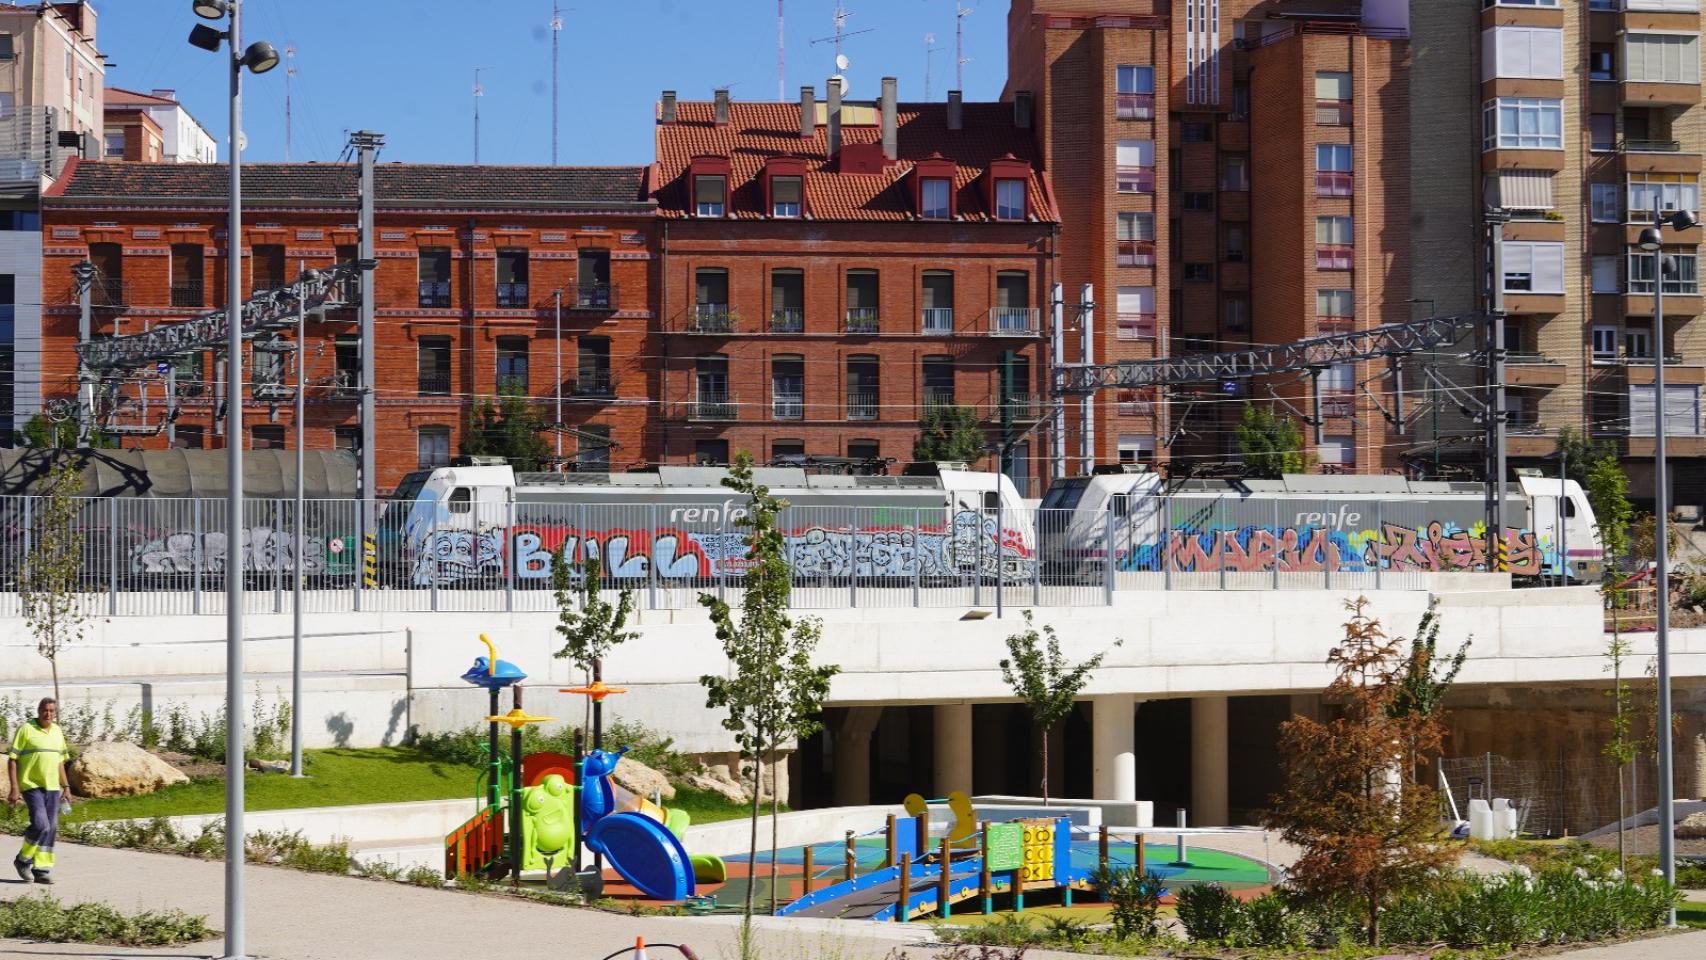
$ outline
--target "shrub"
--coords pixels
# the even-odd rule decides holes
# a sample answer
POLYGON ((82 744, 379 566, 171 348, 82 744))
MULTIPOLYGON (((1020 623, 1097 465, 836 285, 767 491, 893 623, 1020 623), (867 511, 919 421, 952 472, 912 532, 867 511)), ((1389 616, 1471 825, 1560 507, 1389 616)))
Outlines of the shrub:
POLYGON ((1295 948, 1304 944, 1303 922, 1291 909, 1282 893, 1270 892, 1243 904, 1242 911, 1243 925, 1236 938, 1242 945, 1265 948, 1295 948))
POLYGON ((1154 939, 1159 933, 1157 922, 1161 897, 1165 891, 1161 879, 1153 873, 1139 874, 1132 868, 1111 869, 1099 867, 1093 881, 1103 900, 1109 904, 1111 922, 1116 939, 1123 940, 1133 937, 1143 940, 1154 939))
POLYGON ((988 947, 1028 948, 1040 945, 1045 937, 1023 914, 1001 914, 994 922, 967 927, 953 928, 947 932, 947 937, 959 943, 988 947))
POLYGON ((245 856, 250 862, 272 863, 313 872, 344 874, 350 873, 352 864, 347 841, 336 841, 330 844, 318 845, 308 842, 300 831, 281 831, 258 831, 245 837, 245 856))
POLYGON ((1231 940, 1242 924, 1242 905, 1219 883, 1204 883, 1185 887, 1176 894, 1178 917, 1191 940, 1212 943, 1223 943, 1231 940))
POLYGON ((402 877, 403 881, 412 885, 426 887, 441 887, 444 882, 442 875, 428 866, 416 866, 407 871, 402 877))
POLYGON ((206 940, 215 934, 204 917, 191 915, 175 910, 127 915, 103 903, 86 903, 68 907, 48 894, 23 896, 0 904, 0 937, 52 942, 98 943, 128 946, 170 946, 206 940))

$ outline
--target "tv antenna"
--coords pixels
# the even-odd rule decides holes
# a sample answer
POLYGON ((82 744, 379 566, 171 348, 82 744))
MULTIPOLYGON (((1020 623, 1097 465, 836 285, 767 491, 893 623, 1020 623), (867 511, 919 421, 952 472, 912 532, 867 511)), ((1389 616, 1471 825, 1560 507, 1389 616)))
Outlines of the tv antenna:
POLYGON ((926 53, 926 67, 924 81, 924 100, 928 103, 931 99, 931 71, 934 54, 938 51, 934 50, 935 38, 934 33, 926 33, 925 37, 926 53))
POLYGON ((474 82, 472 90, 473 100, 473 163, 478 166, 480 162, 479 152, 480 148, 480 119, 479 106, 480 100, 483 96, 483 88, 480 82, 480 72, 486 68, 476 66, 474 70, 474 82))
POLYGON ((784 0, 777 0, 777 67, 778 101, 786 100, 785 83, 785 51, 784 14, 784 0))
POLYGON ((554 167, 558 162, 559 87, 559 39, 563 24, 560 5, 554 0, 552 16, 550 21, 552 62, 551 69, 551 163, 554 167))
POLYGON ((811 40, 810 44, 833 43, 834 61, 838 71, 845 71, 850 64, 850 60, 843 54, 842 47, 844 40, 849 37, 874 32, 875 28, 867 28, 850 31, 846 29, 846 21, 851 15, 838 2, 834 15, 834 23, 835 31, 832 35, 811 40))
POLYGON ((963 54, 963 28, 964 18, 973 12, 973 8, 961 6, 960 0, 956 0, 955 65, 955 80, 957 89, 964 91, 963 76, 963 66, 970 60, 963 54))
POLYGON ((295 49, 293 45, 286 45, 285 50, 285 121, 284 160, 287 164, 291 161, 292 136, 292 79, 297 72, 294 62, 295 49))

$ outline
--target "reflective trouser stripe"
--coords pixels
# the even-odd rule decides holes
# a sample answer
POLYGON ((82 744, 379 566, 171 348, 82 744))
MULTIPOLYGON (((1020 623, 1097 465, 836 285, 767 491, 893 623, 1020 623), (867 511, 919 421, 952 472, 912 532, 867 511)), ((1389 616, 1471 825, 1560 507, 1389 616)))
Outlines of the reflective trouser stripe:
POLYGON ((18 857, 19 861, 32 864, 36 872, 44 873, 54 865, 53 849, 56 838, 60 796, 59 792, 36 788, 23 791, 23 796, 30 815, 30 822, 23 835, 23 844, 18 857))

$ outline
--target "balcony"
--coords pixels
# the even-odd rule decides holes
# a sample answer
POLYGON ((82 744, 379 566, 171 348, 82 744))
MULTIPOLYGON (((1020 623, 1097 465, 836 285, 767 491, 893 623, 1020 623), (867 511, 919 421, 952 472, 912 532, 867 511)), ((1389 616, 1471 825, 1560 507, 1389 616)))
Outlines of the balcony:
POLYGON ((1352 121, 1353 100, 1329 100, 1317 99, 1315 113, 1317 125, 1341 126, 1350 125, 1352 121))
POLYGON ((1647 106, 1690 106, 1700 103, 1701 89, 1699 83, 1673 82, 1645 82, 1625 80, 1620 85, 1620 100, 1626 106, 1642 107, 1647 106))
POLYGON ((1551 455, 1556 451, 1555 429, 1544 424, 1533 414, 1525 412, 1512 412, 1506 418, 1506 447, 1508 456, 1534 457, 1551 455))
POLYGON ((1029 337, 1038 335, 1040 331, 1039 321, 1040 313, 1039 308, 1023 307, 993 307, 990 312, 990 333, 995 336, 1008 336, 1029 337))
POLYGON ((603 399, 614 397, 616 392, 616 381, 611 371, 607 368, 593 368, 579 371, 573 380, 568 381, 565 385, 570 396, 578 398, 603 399))
POLYGON ((1349 270, 1353 269, 1354 247, 1346 245, 1333 245, 1319 244, 1316 252, 1317 262, 1317 269, 1328 270, 1349 270))
POLYGON ((529 286, 527 282, 496 283, 496 306, 501 309, 526 309, 529 305, 529 286))
POLYGON ((1353 333, 1355 329, 1355 317, 1344 315, 1317 315, 1317 330, 1320 335, 1335 335, 1353 333))
POLYGON ((770 329, 772 333, 789 334, 804 333, 804 309, 799 307, 777 308, 772 310, 770 329))
POLYGON ((851 334, 875 334, 879 332, 879 316, 876 308, 848 308, 844 320, 844 332, 851 334))
POLYGON ((331 386, 331 395, 337 399, 355 399, 361 395, 360 370, 352 368, 341 368, 334 371, 331 386))
POLYGON ((1317 195, 1321 197, 1349 197, 1353 195, 1354 174, 1350 172, 1334 171, 1319 171, 1316 175, 1316 183, 1317 195))
MULTIPOLYGON (((1706 382, 1706 367, 1698 364, 1686 365, 1683 355, 1672 353, 1665 360, 1665 375, 1667 387, 1674 386, 1700 385, 1706 382)), ((1625 374, 1628 383, 1632 385, 1649 385, 1655 382, 1655 365, 1651 357, 1645 358, 1630 358, 1626 363, 1625 374)))
POLYGON ((945 385, 927 385, 924 390, 923 405, 925 409, 947 407, 956 405, 956 392, 954 387, 945 385))
POLYGON ((1155 166, 1122 166, 1116 166, 1116 192, 1136 194, 1154 194, 1156 187, 1155 166))
POLYGON ((686 332, 691 334, 712 335, 727 335, 735 332, 737 317, 726 303, 696 303, 689 317, 686 332))
POLYGON ((1620 151, 1627 153, 1676 153, 1681 151, 1681 142, 1674 140, 1646 140, 1624 139, 1620 145, 1620 151))
POLYGON ((1028 424, 1038 422, 1044 418, 1046 405, 1043 399, 1037 395, 1022 393, 1013 393, 1004 398, 997 396, 992 404, 992 413, 998 421, 1014 422, 1028 424))
POLYGON ((618 289, 616 285, 608 282, 582 283, 574 288, 570 297, 565 305, 574 310, 597 311, 611 310, 617 301, 618 289))
POLYGON ((1155 99, 1153 93, 1116 93, 1116 115, 1117 119, 1150 120, 1154 119, 1155 99))
POLYGON ((846 415, 849 420, 877 420, 879 415, 878 392, 873 388, 849 388, 846 397, 846 415))
POLYGON ((1152 313, 1137 313, 1119 312, 1116 317, 1117 339, 1124 340, 1153 340, 1156 335, 1156 315, 1152 313))
POLYGON ((171 305, 177 307, 199 308, 205 306, 205 298, 203 281, 199 279, 193 280, 177 280, 172 282, 170 287, 171 305))
POLYGON ((688 404, 687 419, 699 421, 731 421, 737 419, 737 407, 728 391, 702 391, 688 404))
POLYGON ((90 303, 95 309, 112 308, 122 308, 130 306, 128 282, 118 278, 96 277, 90 281, 90 303))
POLYGON ((417 393, 422 396, 449 396, 451 388, 451 377, 449 373, 420 374, 417 383, 417 393))
POLYGON ((424 308, 450 308, 450 281, 421 281, 418 285, 418 306, 424 308))
POLYGON ((1353 390, 1326 389, 1321 391, 1321 409, 1323 417, 1338 418, 1349 418, 1355 416, 1355 395, 1353 390))
POLYGON ((779 420, 801 420, 804 416, 803 393, 795 392, 776 392, 772 400, 772 418, 779 420))
POLYGON ((251 296, 256 297, 287 286, 287 282, 281 275, 263 274, 256 274, 252 277, 251 290, 251 296))
POLYGON ((1567 375, 1567 367, 1563 362, 1537 352, 1506 351, 1506 381, 1509 386, 1556 388, 1564 383, 1567 375))
POLYGON ((1156 262, 1156 243, 1152 240, 1118 240, 1116 244, 1116 264, 1120 266, 1141 267, 1153 267, 1156 262))
POLYGON ((923 332, 928 335, 952 335, 954 324, 954 310, 950 307, 942 308, 923 308, 921 320, 923 332))

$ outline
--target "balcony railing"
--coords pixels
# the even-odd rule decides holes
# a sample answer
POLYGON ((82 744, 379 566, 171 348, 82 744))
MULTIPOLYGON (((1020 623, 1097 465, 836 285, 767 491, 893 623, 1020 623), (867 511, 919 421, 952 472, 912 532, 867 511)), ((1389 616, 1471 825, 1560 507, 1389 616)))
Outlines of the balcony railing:
POLYGON ((878 394, 875 388, 850 388, 847 393, 846 402, 846 415, 849 420, 878 420, 878 394))
POLYGON ((993 336, 1035 336, 1039 331, 1039 309, 1030 307, 997 307, 990 309, 990 331, 993 336))
MULTIPOLYGON (((1655 366, 1655 359, 1650 356, 1632 356, 1624 358, 1624 365, 1629 366, 1655 366)), ((1664 362, 1667 367, 1685 363, 1684 356, 1673 351, 1666 355, 1664 362)), ((1600 359, 1596 356, 1596 361, 1600 359)))
POLYGON ((1622 151, 1628 153, 1676 153, 1681 151, 1681 142, 1674 140, 1644 140, 1624 139, 1621 145, 1622 151))
POLYGON ((773 396, 772 405, 772 415, 774 419, 783 420, 798 420, 803 419, 804 413, 803 393, 777 393, 773 396))
POLYGON ((1317 269, 1349 270, 1353 268, 1354 247, 1346 245, 1332 245, 1322 244, 1317 246, 1317 269))
POLYGON ((1539 352, 1519 351, 1506 351, 1506 364, 1514 365, 1535 366, 1556 364, 1561 362, 1539 352))
POLYGON ((1152 240, 1118 240, 1116 246, 1116 261, 1118 266, 1153 266, 1156 261, 1156 243, 1152 240))
POLYGON ((449 396, 451 385, 451 376, 447 373, 438 373, 426 374, 418 375, 417 392, 422 396, 449 396))
POLYGON ((737 318, 726 303, 696 303, 689 319, 687 332, 699 334, 729 334, 734 332, 737 318))
POLYGON ((1116 117, 1120 119, 1128 119, 1147 120, 1154 118, 1155 98, 1152 93, 1131 93, 1116 93, 1116 117))
POLYGON ((265 293, 285 287, 287 283, 281 275, 257 274, 252 277, 251 290, 251 296, 259 296, 265 293))
MULTIPOLYGON (((1699 294, 1699 285, 1697 279, 1679 279, 1671 278, 1663 281, 1663 290, 1664 294, 1695 295, 1699 294)), ((1650 279, 1630 279, 1627 285, 1626 292, 1630 294, 1652 294, 1654 281, 1650 279)))
POLYGON ((1121 312, 1116 315, 1117 338, 1123 340, 1137 340, 1154 339, 1156 334, 1156 315, 1152 313, 1135 313, 1121 312))
POLYGON ((1354 175, 1350 172, 1336 171, 1318 171, 1316 175, 1317 195, 1325 197, 1350 197, 1353 193, 1354 175))
POLYGON ((361 391, 360 380, 360 370, 352 368, 335 369, 331 385, 331 391, 334 398, 344 399, 358 397, 361 391))
POLYGON ((956 405, 956 392, 954 387, 943 385, 926 385, 923 397, 923 403, 926 409, 956 405))
POLYGON ((1355 327, 1355 316, 1339 315, 1317 315, 1317 322, 1318 332, 1323 335, 1343 334, 1353 332, 1355 327))
POLYGON ((568 383, 569 392, 572 396, 588 398, 606 398, 614 396, 616 383, 611 371, 605 367, 578 371, 576 377, 568 383))
POLYGON ((1318 125, 1334 125, 1339 126, 1351 124, 1353 101, 1332 99, 1318 99, 1316 103, 1316 121, 1318 125))
POLYGON ((1506 419, 1506 429, 1508 433, 1517 435, 1530 436, 1543 435, 1552 432, 1535 415, 1524 413, 1508 413, 1506 419))
POLYGON ((175 307, 201 307, 205 305, 204 283, 201 279, 172 281, 170 290, 171 305, 175 307))
POLYGON ((529 304, 529 286, 527 282, 496 283, 496 304, 498 308, 517 309, 526 308, 529 304))
POLYGON ((450 281, 421 281, 418 285, 418 306, 425 308, 446 308, 450 306, 450 281))
POLYGON ((92 306, 96 308, 115 308, 129 306, 129 288, 127 282, 120 278, 97 277, 90 281, 90 298, 92 306))
POLYGON ((1004 399, 997 396, 992 404, 993 415, 998 419, 1005 418, 1011 421, 1034 422, 1042 419, 1044 407, 1043 399, 1035 395, 1023 393, 1012 393, 1004 399))
POLYGON ((604 282, 602 283, 583 283, 574 288, 568 304, 572 309, 585 310, 611 310, 617 301, 618 288, 615 284, 604 282))
POLYGON ((1122 165, 1116 167, 1116 188, 1119 193, 1154 193, 1156 186, 1155 166, 1128 166, 1122 165))
POLYGON ((876 308, 850 308, 846 311, 845 320, 845 332, 855 334, 874 334, 879 332, 879 316, 876 308))
POLYGON ((953 330, 954 310, 950 307, 922 308, 922 326, 924 333, 938 335, 952 334, 953 330))
POLYGON ((771 319, 771 332, 776 333, 802 333, 804 329, 804 309, 799 307, 779 308, 773 309, 771 319))
POLYGON ((1354 407, 1355 397, 1353 391, 1345 390, 1328 389, 1321 392, 1321 407, 1323 416, 1339 418, 1346 418, 1354 415, 1354 407))
POLYGON ((730 394, 725 391, 700 391, 689 405, 688 415, 691 420, 724 421, 737 419, 737 408, 730 394))

